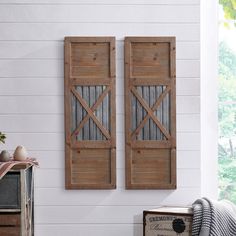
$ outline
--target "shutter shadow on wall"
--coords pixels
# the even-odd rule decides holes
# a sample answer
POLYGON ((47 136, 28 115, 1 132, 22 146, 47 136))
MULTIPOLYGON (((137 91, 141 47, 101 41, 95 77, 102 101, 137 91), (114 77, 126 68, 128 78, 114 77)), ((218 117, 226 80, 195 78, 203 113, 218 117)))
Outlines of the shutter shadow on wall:
POLYGON ((176 86, 175 37, 125 37, 125 116, 126 156, 126 189, 172 189, 176 188, 176 86))
POLYGON ((65 37, 65 134, 65 154, 66 156, 65 181, 67 189, 111 189, 116 187, 116 163, 115 117, 115 41, 115 37, 65 37))

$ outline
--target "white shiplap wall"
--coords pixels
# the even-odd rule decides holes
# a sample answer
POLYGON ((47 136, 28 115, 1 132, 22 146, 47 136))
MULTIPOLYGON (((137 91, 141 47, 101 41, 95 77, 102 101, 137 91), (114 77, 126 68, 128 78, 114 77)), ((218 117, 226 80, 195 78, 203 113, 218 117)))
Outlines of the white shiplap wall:
POLYGON ((7 144, 1 147, 12 151, 19 144, 25 145, 29 151, 30 155, 38 158, 42 168, 36 170, 35 209, 35 236, 88 236, 92 235, 101 236, 142 236, 142 211, 160 205, 183 205, 190 204, 200 196, 200 65, 200 0, 49 0, 0 0, 0 131, 7 132, 7 144), (177 176, 178 186, 177 190, 124 190, 124 133, 123 80, 123 37, 132 36, 176 36, 177 40, 177 156, 178 169, 177 176), (117 42, 117 169, 117 190, 64 190, 64 128, 63 85, 63 37, 72 36, 116 36, 117 42))

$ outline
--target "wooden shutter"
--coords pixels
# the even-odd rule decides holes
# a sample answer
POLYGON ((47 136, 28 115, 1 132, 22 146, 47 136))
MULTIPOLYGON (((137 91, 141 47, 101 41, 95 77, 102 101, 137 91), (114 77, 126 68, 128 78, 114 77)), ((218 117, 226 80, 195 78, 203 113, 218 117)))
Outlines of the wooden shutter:
POLYGON ((126 188, 131 189, 172 189, 176 188, 176 96, 175 85, 176 81, 175 62, 175 37, 127 37, 125 40, 125 112, 126 154, 126 188))
POLYGON ((66 188, 71 189, 111 189, 116 187, 116 168, 115 159, 116 151, 115 128, 115 117, 116 113, 115 108, 115 38, 111 37, 65 37, 65 129, 66 135, 65 139, 66 165, 65 175, 66 181, 66 188))

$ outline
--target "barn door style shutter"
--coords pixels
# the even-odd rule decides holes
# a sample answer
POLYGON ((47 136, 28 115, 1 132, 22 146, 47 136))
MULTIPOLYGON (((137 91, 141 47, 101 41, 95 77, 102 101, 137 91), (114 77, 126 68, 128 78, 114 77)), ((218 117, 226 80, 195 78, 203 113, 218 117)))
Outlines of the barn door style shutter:
POLYGON ((116 113, 115 108, 115 38, 111 37, 65 37, 65 124, 66 138, 65 136, 66 168, 65 173, 67 189, 111 189, 116 187, 116 168, 115 159, 116 151, 115 128, 115 117, 116 113))
POLYGON ((126 139, 126 189, 172 189, 176 188, 176 94, 176 90, 175 39, 174 37, 125 37, 125 126, 126 139))

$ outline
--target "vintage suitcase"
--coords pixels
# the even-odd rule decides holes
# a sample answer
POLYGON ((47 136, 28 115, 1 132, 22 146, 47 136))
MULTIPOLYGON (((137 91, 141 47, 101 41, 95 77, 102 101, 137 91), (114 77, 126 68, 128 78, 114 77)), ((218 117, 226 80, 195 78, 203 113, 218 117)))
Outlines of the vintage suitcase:
POLYGON ((162 207, 157 209, 149 210, 145 210, 143 213, 143 235, 146 236, 177 236, 175 235, 184 236, 191 236, 192 223, 193 215, 192 208, 188 207, 184 208, 185 207, 162 207))

